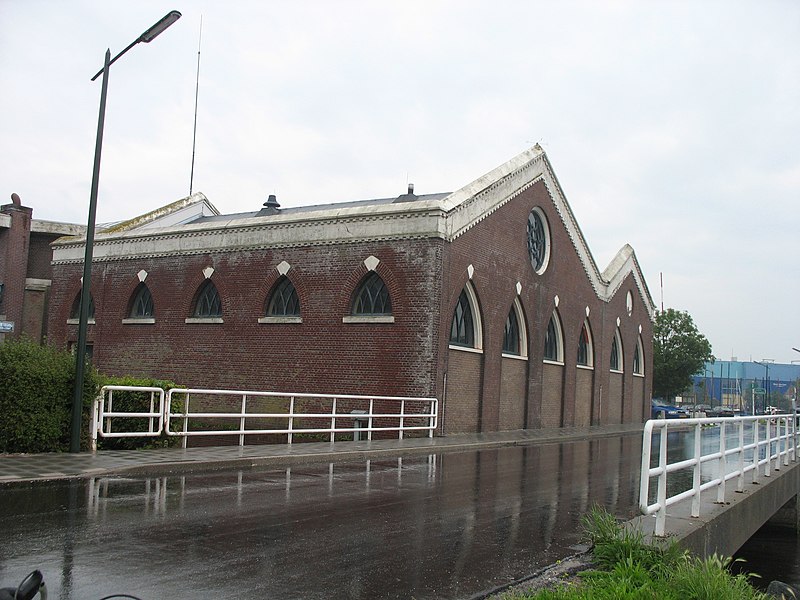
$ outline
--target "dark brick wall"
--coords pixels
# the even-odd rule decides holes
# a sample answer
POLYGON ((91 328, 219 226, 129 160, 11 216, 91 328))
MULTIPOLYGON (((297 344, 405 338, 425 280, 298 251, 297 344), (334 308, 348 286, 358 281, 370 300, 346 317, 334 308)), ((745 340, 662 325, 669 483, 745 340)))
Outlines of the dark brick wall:
POLYGON ((594 370, 586 369, 576 369, 576 376, 575 413, 575 426, 586 426, 590 425, 592 401, 594 370))
MULTIPOLYGON (((445 248, 443 305, 441 322, 442 332, 448 332, 455 304, 468 278, 468 265, 475 267, 471 282, 477 295, 482 319, 484 369, 481 394, 481 430, 488 431, 501 427, 498 418, 505 388, 501 383, 501 354, 505 322, 516 294, 516 283, 521 282, 522 291, 519 297, 526 320, 529 352, 527 407, 528 427, 570 425, 585 421, 585 404, 579 407, 578 402, 587 395, 586 384, 578 391, 577 347, 582 325, 587 318, 592 332, 596 366, 589 390, 592 423, 599 423, 601 406, 599 399, 603 395, 603 422, 608 422, 610 345, 619 319, 627 381, 631 378, 630 367, 641 324, 646 369, 650 368, 652 329, 644 299, 639 293, 632 275, 627 277, 609 303, 599 300, 543 183, 539 181, 467 231, 445 248), (543 211, 549 224, 551 251, 548 268, 540 275, 533 271, 527 249, 527 218, 534 206, 543 211), (555 309, 558 313, 564 336, 564 368, 558 368, 563 378, 553 373, 546 379, 542 372, 553 365, 542 364, 544 338, 547 324, 555 309), (626 307, 626 293, 633 293, 633 307, 629 316, 626 307)), ((642 401, 631 397, 629 382, 626 388, 626 421, 634 419, 633 403, 642 401)), ((615 387, 617 409, 614 422, 620 422, 623 385, 615 387)), ((454 374, 446 362, 446 353, 442 352, 443 362, 441 369, 451 381, 454 374)), ((650 379, 648 374, 644 395, 650 396, 650 379)), ((446 348, 447 340, 444 334, 439 347, 446 348)))
POLYGON ((50 244, 61 236, 57 235, 33 232, 30 236, 30 242, 27 267, 27 277, 47 280, 51 279, 52 273, 52 251, 50 244))
POLYGON ((605 406, 605 416, 602 422, 615 424, 621 422, 622 416, 622 401, 623 375, 618 373, 611 373, 608 386, 607 391, 603 399, 605 406))
POLYGON ((460 433, 480 431, 480 422, 479 418, 480 410, 482 359, 481 354, 451 349, 449 353, 450 370, 447 381, 447 391, 444 404, 444 416, 443 431, 447 433, 460 433))
POLYGON ((32 213, 32 209, 23 206, 11 204, 0 207, 0 212, 11 217, 11 229, 5 229, 0 240, 0 280, 4 285, 2 304, 0 308, 0 314, 5 315, 5 320, 15 322, 15 330, 9 337, 16 338, 22 334, 23 310, 25 295, 25 284, 29 246, 29 241, 32 213))
POLYGON ((564 416, 562 410, 563 386, 562 388, 564 367, 557 365, 549 364, 545 364, 543 370, 543 385, 541 403, 541 423, 542 427, 556 427, 561 426, 564 416))
POLYGON ((45 317, 47 309, 47 290, 43 289, 26 289, 24 298, 23 315, 21 327, 22 334, 26 336, 37 343, 41 343, 45 334, 45 317))
MULTIPOLYGON (((433 240, 252 251, 97 263, 93 266, 92 291, 95 303, 96 324, 89 327, 89 341, 94 344, 94 361, 105 373, 159 376, 197 387, 286 391, 425 396, 433 395, 438 334, 435 316, 440 294, 439 269, 441 242, 433 240), (372 254, 381 260, 376 270, 389 288, 395 322, 391 324, 344 324, 341 319, 350 314, 351 297, 367 270, 362 261, 372 254), (275 268, 283 260, 292 266, 288 274, 300 297, 302 324, 260 324, 268 295, 280 275, 275 268), (211 278, 222 299, 224 324, 186 324, 197 289, 204 281, 203 269, 210 266, 215 270, 211 278), (137 272, 148 271, 146 281, 155 305, 155 324, 122 324, 130 309, 130 298, 139 283, 137 272)), ((59 265, 52 288, 51 337, 61 345, 77 338, 77 325, 66 325, 70 307, 80 290, 81 265, 59 265)))
POLYGON ((499 400, 499 430, 510 430, 523 429, 525 425, 526 390, 528 362, 511 358, 502 358, 501 386, 499 400))

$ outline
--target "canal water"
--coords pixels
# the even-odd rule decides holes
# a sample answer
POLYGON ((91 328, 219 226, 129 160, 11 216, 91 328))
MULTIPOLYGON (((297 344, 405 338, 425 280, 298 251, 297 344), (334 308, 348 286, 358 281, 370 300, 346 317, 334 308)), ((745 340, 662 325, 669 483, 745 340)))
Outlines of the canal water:
POLYGON ((791 585, 796 589, 800 589, 800 538, 798 532, 786 527, 766 524, 738 551, 734 558, 743 559, 744 562, 739 562, 733 567, 737 572, 756 573, 761 577, 753 579, 750 583, 762 590, 766 590, 771 580, 778 580, 791 585))

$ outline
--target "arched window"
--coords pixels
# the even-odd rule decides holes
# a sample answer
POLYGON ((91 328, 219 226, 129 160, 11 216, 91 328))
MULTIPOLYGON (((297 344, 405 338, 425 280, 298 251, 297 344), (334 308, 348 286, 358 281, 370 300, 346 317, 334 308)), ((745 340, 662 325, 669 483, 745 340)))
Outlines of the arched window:
POLYGON ((503 348, 502 353, 505 355, 525 358, 527 355, 527 336, 526 331, 525 318, 518 298, 515 298, 507 317, 504 331, 503 348))
POLYGON ((466 290, 462 290, 455 309, 451 325, 450 342, 451 344, 469 347, 474 347, 475 338, 474 333, 474 323, 471 306, 467 295, 466 290))
POLYGON ((470 283, 467 283, 458 298, 451 323, 450 342, 451 346, 481 349, 482 343, 481 322, 477 299, 470 283))
POLYGON ((509 354, 516 355, 520 355, 520 335, 519 324, 516 313, 513 307, 509 312, 506 322, 504 333, 503 352, 509 354))
POLYGON ((613 371, 623 371, 622 346, 619 330, 617 329, 613 338, 611 347, 610 368, 613 371))
POLYGON ((563 346, 560 322, 556 312, 553 312, 549 321, 545 335, 544 352, 544 359, 556 362, 563 362, 563 346))
POLYGON ((582 327, 579 338, 577 358, 577 364, 582 366, 593 367, 593 345, 589 327, 588 321, 585 321, 582 327))
POLYGON ((134 292, 131 304, 131 309, 129 313, 129 317, 135 319, 151 318, 154 317, 154 305, 151 293, 146 284, 140 283, 134 292))
POLYGON ((217 289, 210 279, 206 279, 204 283, 202 284, 198 293, 193 313, 193 316, 197 318, 213 318, 222 316, 222 309, 221 300, 217 289))
POLYGON ((392 315, 392 310, 391 301, 388 290, 384 282, 378 274, 373 271, 364 278, 355 296, 352 308, 352 315, 357 316, 388 316, 392 315))
POLYGON ((635 348, 633 357, 632 370, 634 374, 639 375, 644 375, 644 368, 643 353, 642 348, 641 337, 637 340, 637 344, 635 348))
POLYGON ((285 276, 282 276, 274 287, 267 306, 266 313, 267 317, 291 317, 300 316, 300 305, 298 296, 295 288, 291 281, 285 276))
MULTIPOLYGON (((82 292, 79 292, 76 296, 73 302, 70 313, 70 319, 80 320, 81 298, 82 292)), ((90 293, 89 298, 90 299, 89 306, 88 319, 94 319, 95 313, 95 307, 93 297, 90 293)))

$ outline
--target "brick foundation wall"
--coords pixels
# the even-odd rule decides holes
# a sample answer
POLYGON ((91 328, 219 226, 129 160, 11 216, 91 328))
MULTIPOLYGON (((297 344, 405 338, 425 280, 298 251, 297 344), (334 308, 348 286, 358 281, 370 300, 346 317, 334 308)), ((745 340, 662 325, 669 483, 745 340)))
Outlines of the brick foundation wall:
POLYGON ((623 375, 618 373, 610 373, 608 392, 606 396, 607 410, 606 417, 603 422, 613 424, 620 423, 622 418, 622 397, 623 375))
POLYGON ((480 431, 479 417, 481 384, 482 358, 481 354, 450 349, 449 354, 449 366, 447 374, 447 390, 444 403, 444 433, 460 433, 480 431))
POLYGON ((576 369, 576 376, 575 411, 575 426, 586 426, 590 425, 594 371, 586 369, 576 369))
POLYGON ((645 379, 642 377, 638 377, 634 376, 632 379, 632 390, 631 399, 632 411, 631 422, 644 422, 650 418, 650 411, 644 412, 644 408, 646 400, 644 392, 645 384, 645 379))
POLYGON ((543 385, 541 405, 541 426, 545 428, 552 427, 560 427, 562 418, 562 399, 563 389, 562 384, 564 367, 557 365, 549 364, 545 364, 543 374, 543 385))
POLYGON ((501 379, 499 425, 499 430, 512 430, 523 429, 525 425, 526 384, 528 365, 527 361, 518 360, 510 358, 503 358, 501 379))

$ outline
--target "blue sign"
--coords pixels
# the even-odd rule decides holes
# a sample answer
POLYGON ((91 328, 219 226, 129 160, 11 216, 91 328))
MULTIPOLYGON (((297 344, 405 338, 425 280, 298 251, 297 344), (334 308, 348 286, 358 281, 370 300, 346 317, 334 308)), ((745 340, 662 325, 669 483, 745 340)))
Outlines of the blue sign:
POLYGON ((4 333, 13 332, 14 330, 14 322, 8 321, 0 321, 0 333, 4 333))

